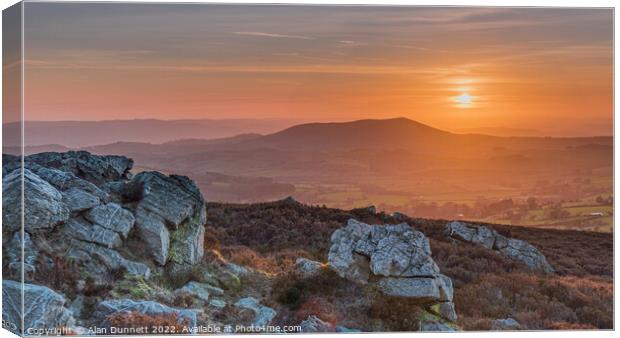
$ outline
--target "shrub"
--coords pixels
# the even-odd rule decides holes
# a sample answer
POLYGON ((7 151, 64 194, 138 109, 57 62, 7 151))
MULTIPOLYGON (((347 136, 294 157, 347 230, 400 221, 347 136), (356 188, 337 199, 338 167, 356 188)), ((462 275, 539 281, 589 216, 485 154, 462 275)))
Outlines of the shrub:
MULTIPOLYGON (((120 328, 137 328, 146 327, 149 331, 152 328, 171 328, 173 332, 168 332, 172 334, 181 332, 189 323, 188 319, 180 320, 177 313, 164 314, 155 316, 151 316, 135 311, 129 313, 123 312, 119 312, 111 315, 106 318, 110 326, 120 328)), ((163 332, 149 332, 146 333, 158 334, 163 332)))

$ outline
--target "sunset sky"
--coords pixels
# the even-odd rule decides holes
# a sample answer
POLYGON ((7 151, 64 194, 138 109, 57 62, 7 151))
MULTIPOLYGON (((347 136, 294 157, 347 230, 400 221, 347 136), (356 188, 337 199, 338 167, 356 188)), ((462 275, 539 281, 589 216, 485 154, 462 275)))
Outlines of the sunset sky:
POLYGON ((323 121, 404 116, 446 130, 488 127, 535 129, 549 135, 612 135, 612 89, 613 13, 611 9, 554 9, 290 6, 27 3, 25 13, 25 112, 27 120, 90 120, 146 118, 169 119, 194 118, 286 118, 323 121))

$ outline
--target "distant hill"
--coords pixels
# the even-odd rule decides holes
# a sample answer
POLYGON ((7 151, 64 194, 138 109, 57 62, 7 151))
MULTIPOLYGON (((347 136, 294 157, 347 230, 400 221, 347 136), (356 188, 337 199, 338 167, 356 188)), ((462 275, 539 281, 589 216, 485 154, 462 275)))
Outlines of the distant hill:
MULTIPOLYGON (((34 146, 54 144, 71 148, 80 147, 86 147, 121 142, 135 142, 158 143, 184 139, 206 139, 223 138, 248 133, 269 134, 291 126, 300 122, 295 120, 285 119, 225 119, 171 120, 137 119, 135 120, 80 121, 34 121, 25 123, 25 136, 26 146, 34 146)), ((3 141, 5 147, 19 146, 20 123, 8 123, 3 125, 3 141)))

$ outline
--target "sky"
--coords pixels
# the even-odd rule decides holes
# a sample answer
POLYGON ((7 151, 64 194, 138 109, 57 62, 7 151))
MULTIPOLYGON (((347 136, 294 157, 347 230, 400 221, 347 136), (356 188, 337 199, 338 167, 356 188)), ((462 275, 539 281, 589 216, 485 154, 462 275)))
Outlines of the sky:
POLYGON ((161 4, 25 3, 25 115, 27 120, 70 120, 218 118, 281 118, 318 121, 338 121, 371 118, 406 117, 441 129, 514 128, 540 131, 547 135, 611 135, 613 131, 613 10, 605 9, 440 7, 304 6, 187 4, 161 4))

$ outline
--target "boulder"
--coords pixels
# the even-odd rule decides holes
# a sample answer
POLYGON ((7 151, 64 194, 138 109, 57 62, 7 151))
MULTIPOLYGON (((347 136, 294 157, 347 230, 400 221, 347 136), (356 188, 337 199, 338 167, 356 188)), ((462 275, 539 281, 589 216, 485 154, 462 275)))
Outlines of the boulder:
POLYGON ((426 332, 453 332, 457 331, 453 326, 449 325, 446 323, 439 320, 427 320, 425 321, 421 321, 419 327, 419 331, 426 332))
POLYGON ((548 273, 552 273, 555 271, 547 261, 545 256, 535 247, 526 241, 511 238, 506 241, 506 245, 502 247, 498 247, 499 252, 510 258, 521 261, 522 262, 531 269, 538 270, 548 273))
POLYGON ((518 323, 515 319, 511 318, 507 318, 505 319, 500 319, 492 320, 491 323, 491 330, 497 331, 500 330, 518 330, 521 328, 520 323, 518 323))
POLYGON ((334 332, 335 330, 334 326, 331 324, 322 320, 314 315, 310 315, 307 319, 303 320, 299 325, 301 329, 301 332, 307 333, 324 332, 334 332))
POLYGON ((20 280, 22 279, 22 268, 26 282, 32 280, 36 271, 35 267, 39 253, 37 248, 32 241, 29 233, 23 231, 23 241, 22 238, 22 232, 18 231, 13 234, 13 235, 7 245, 4 245, 5 253, 5 258, 8 263, 9 277, 20 280), (23 254, 23 261, 22 258, 22 252, 23 254))
POLYGON ((97 197, 85 191, 78 188, 70 188, 62 193, 64 200, 71 213, 80 212, 92 208, 100 204, 101 200, 97 197))
POLYGON ((192 281, 186 284, 186 285, 179 289, 175 290, 174 294, 189 294, 194 296, 206 302, 209 300, 210 293, 209 291, 210 285, 192 281))
POLYGON ((105 270, 111 271, 115 269, 124 268, 128 274, 140 276, 146 279, 150 279, 151 273, 150 268, 144 264, 123 258, 116 250, 105 248, 95 244, 76 241, 72 243, 71 248, 67 254, 67 256, 81 262, 91 269, 91 274, 95 274, 105 270), (101 269, 103 267, 106 269, 101 269))
POLYGON ((554 272, 554 270, 540 251, 528 242, 512 238, 508 238, 487 227, 481 226, 477 227, 463 222, 454 221, 446 224, 446 235, 453 237, 469 242, 480 245, 488 249, 493 249, 512 259, 520 261, 530 268, 548 273, 554 272))
POLYGON ((94 196, 105 202, 109 199, 109 195, 94 184, 78 177, 71 172, 67 172, 56 169, 44 167, 35 163, 27 162, 26 167, 60 191, 66 191, 73 188, 81 190, 94 196))
POLYGON ((152 255, 158 264, 163 265, 167 262, 168 258, 179 264, 196 264, 201 260, 204 254, 203 242, 204 238, 204 224, 206 220, 206 209, 202 195, 194 183, 187 177, 174 175, 166 176, 158 172, 141 172, 132 180, 128 189, 141 191, 141 198, 138 203, 135 211, 136 223, 141 237, 147 244, 152 255), (166 228, 171 227, 171 234, 166 228))
POLYGON ((386 295, 398 297, 416 298, 425 301, 440 301, 440 292, 438 283, 436 278, 397 278, 389 277, 387 278, 382 278, 378 283, 379 290, 386 295))
POLYGON ((94 318, 98 320, 103 327, 110 326, 106 319, 112 315, 120 313, 128 313, 136 311, 149 316, 155 316, 176 314, 178 317, 179 324, 186 323, 188 327, 195 327, 197 324, 197 315, 201 310, 181 309, 172 308, 162 304, 152 301, 136 301, 128 299, 115 299, 113 300, 106 300, 97 304, 95 308, 94 318))
POLYGON ((65 307, 66 300, 64 296, 44 286, 24 283, 8 280, 3 280, 2 285, 2 300, 3 304, 2 308, 3 326, 12 329, 13 332, 20 334, 33 334, 28 332, 28 329, 51 329, 69 327, 73 326, 75 323, 72 312, 65 307), (22 306, 23 304, 23 321, 24 327, 22 327, 22 306), (22 304, 22 289, 24 303, 22 304))
POLYGON ((328 259, 329 264, 342 277, 363 282, 367 282, 366 269, 363 260, 369 261, 370 272, 375 275, 382 276, 417 277, 429 277, 439 274, 439 269, 432 259, 429 241, 424 234, 411 228, 408 224, 404 223, 396 225, 369 225, 350 218, 346 227, 336 230, 332 235, 332 245, 329 252, 328 259), (361 259, 358 255, 364 256, 361 259))
POLYGON ((213 308, 221 310, 221 309, 225 308, 227 304, 225 301, 217 299, 213 299, 209 301, 209 306, 213 307, 213 308))
POLYGON ((295 271, 300 275, 305 278, 314 276, 320 272, 323 267, 322 263, 311 260, 304 258, 297 258, 295 265, 295 271))
POLYGON ((157 264, 164 266, 168 259, 170 244, 170 234, 162 218, 156 215, 143 212, 136 212, 135 217, 136 215, 135 223, 138 230, 139 237, 145 244, 148 252, 157 264))
POLYGON ((63 232, 66 236, 88 242, 99 244, 109 248, 114 248, 119 247, 122 243, 120 236, 115 232, 107 229, 96 224, 93 224, 80 217, 81 218, 72 218, 64 225, 63 232))
POLYGON ((97 206, 85 213, 84 217, 93 223, 104 228, 108 229, 120 234, 123 238, 127 238, 128 234, 133 227, 135 220, 133 215, 129 210, 125 209, 116 203, 109 203, 107 204, 97 206))
POLYGON ((255 316, 252 325, 257 326, 264 326, 268 325, 273 319, 276 315, 276 311, 271 308, 267 307, 263 305, 256 299, 252 297, 247 297, 239 300, 233 305, 240 309, 251 310, 255 316))
POLYGON ((336 325, 335 327, 335 331, 339 333, 358 333, 362 332, 360 329, 350 328, 343 326, 340 325, 336 325))
POLYGON ((30 155, 25 158, 25 161, 35 163, 48 168, 52 168, 71 173, 81 178, 98 185, 111 181, 126 179, 129 177, 129 172, 133 166, 133 160, 122 156, 104 156, 94 155, 84 151, 70 151, 62 153, 52 152, 47 152, 30 155))
POLYGON ((432 305, 429 309, 429 311, 447 320, 452 322, 456 322, 458 318, 455 309, 454 303, 450 302, 443 302, 432 305))
MULTIPOLYGON (((23 212, 24 218, 24 230, 51 229, 58 224, 66 221, 69 217, 69 210, 63 200, 62 194, 55 188, 28 169, 24 169, 23 174, 23 206, 27 212, 23 212)), ((15 170, 3 178, 3 224, 5 228, 14 231, 21 228, 22 212, 22 178, 20 170, 15 170)))

